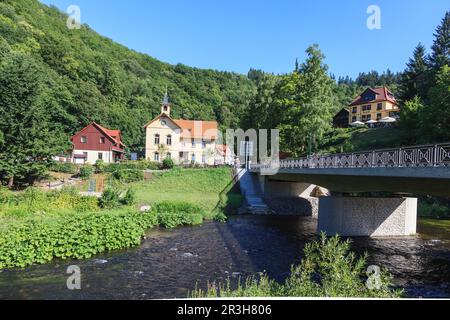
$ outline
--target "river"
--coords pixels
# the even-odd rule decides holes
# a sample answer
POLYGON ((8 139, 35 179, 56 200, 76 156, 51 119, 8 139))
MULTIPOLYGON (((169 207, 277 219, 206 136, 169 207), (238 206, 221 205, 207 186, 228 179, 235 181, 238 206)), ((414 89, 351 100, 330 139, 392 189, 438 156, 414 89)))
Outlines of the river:
MULTIPOLYGON (((194 289, 197 283, 200 287, 205 287, 208 282, 224 282, 228 277, 235 280, 266 271, 270 277, 281 281, 289 274, 290 266, 300 261, 303 247, 306 243, 317 239, 316 233, 317 221, 311 218, 274 216, 243 216, 230 218, 229 223, 207 222, 197 227, 184 227, 173 230, 156 230, 150 231, 140 247, 99 255, 94 258, 82 261, 55 261, 46 265, 33 266, 24 270, 11 270, 0 272, 0 299, 142 299, 165 298, 186 298, 190 289, 194 289), (66 284, 67 276, 66 271, 69 265, 78 265, 81 270, 81 290, 73 291, 68 290, 66 284)), ((392 239, 353 238, 352 248, 359 253, 369 252, 369 264, 388 268, 393 275, 395 285, 404 288, 410 297, 450 297, 450 235, 431 228, 426 228, 419 223, 420 236, 392 239)))

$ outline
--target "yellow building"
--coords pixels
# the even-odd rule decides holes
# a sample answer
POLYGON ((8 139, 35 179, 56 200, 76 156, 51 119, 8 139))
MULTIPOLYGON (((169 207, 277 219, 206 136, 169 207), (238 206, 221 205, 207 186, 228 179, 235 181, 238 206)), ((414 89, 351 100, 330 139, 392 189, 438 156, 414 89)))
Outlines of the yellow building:
POLYGON ((377 88, 368 88, 350 104, 348 109, 349 113, 349 124, 359 121, 365 123, 372 120, 378 121, 386 117, 398 117, 400 110, 399 105, 393 94, 385 87, 381 87, 377 88))
POLYGON ((145 127, 146 133, 146 145, 145 149, 146 159, 152 161, 161 162, 167 158, 173 159, 175 163, 182 164, 188 164, 193 163, 205 165, 213 165, 217 164, 217 148, 216 143, 218 139, 218 123, 215 121, 206 121, 184 120, 172 119, 170 116, 171 106, 167 92, 161 107, 161 114, 157 117, 149 122, 145 127))

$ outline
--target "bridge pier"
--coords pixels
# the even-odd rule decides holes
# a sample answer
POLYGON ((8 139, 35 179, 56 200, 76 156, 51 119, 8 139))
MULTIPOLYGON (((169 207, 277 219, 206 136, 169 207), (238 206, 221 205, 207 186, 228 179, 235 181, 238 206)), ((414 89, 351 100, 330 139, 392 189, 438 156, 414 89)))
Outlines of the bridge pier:
POLYGON ((385 237, 394 236, 407 236, 416 234, 417 218, 417 198, 376 198, 354 197, 338 197, 332 196, 320 198, 319 203, 318 232, 324 232, 328 235, 355 236, 385 237))

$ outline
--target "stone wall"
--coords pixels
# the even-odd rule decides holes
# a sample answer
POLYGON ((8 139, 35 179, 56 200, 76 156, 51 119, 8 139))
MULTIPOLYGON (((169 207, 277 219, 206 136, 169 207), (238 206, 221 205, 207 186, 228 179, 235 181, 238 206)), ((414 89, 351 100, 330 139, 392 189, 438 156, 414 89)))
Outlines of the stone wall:
POLYGON ((321 197, 319 204, 319 221, 318 228, 319 232, 323 231, 330 235, 338 234, 342 236, 369 236, 374 237, 397 236, 408 236, 416 233, 417 217, 417 198, 374 198, 352 197, 321 197))

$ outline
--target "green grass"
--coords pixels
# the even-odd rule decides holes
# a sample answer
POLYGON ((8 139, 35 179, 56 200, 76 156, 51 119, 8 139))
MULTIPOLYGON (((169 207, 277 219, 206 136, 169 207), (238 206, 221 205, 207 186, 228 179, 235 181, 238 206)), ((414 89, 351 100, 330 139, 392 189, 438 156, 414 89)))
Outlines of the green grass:
POLYGON ((325 137, 322 146, 319 147, 321 153, 333 153, 348 152, 365 151, 369 150, 401 147, 403 143, 403 132, 397 128, 378 128, 374 129, 364 128, 350 128, 346 129, 335 129, 326 136, 325 137))
POLYGON ((447 232, 450 233, 450 220, 446 220, 428 219, 420 219, 420 223, 426 226, 442 229, 442 230, 447 232))
POLYGON ((239 207, 242 201, 242 197, 238 191, 235 191, 232 185, 232 178, 230 168, 212 168, 210 169, 175 169, 169 172, 159 173, 155 174, 152 180, 136 184, 135 186, 137 203, 142 204, 147 204, 151 205, 163 201, 181 201, 198 205, 207 211, 212 212, 218 209, 223 210, 228 206, 234 208, 239 207))

